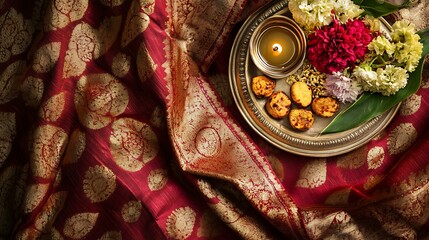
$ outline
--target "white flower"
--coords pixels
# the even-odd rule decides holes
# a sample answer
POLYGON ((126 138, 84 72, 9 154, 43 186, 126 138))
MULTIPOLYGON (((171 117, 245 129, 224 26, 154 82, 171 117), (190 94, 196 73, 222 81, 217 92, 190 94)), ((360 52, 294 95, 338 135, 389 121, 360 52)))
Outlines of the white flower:
POLYGON ((406 70, 400 67, 397 67, 392 65, 388 65, 384 68, 378 68, 375 72, 369 67, 364 65, 356 67, 353 72, 353 76, 359 81, 362 86, 364 91, 377 92, 387 96, 394 94, 401 89, 407 85, 408 75, 406 70))
POLYGON ((356 18, 357 17, 365 11, 362 9, 357 5, 352 2, 354 1, 348 0, 337 0, 334 4, 334 11, 338 18, 341 23, 345 23, 350 19, 356 18))
POLYGON ((334 9, 333 0, 290 0, 288 6, 291 12, 295 21, 301 26, 307 29, 307 30, 311 30, 315 28, 315 27, 319 27, 330 24, 332 21, 331 11, 334 9))
POLYGON ((342 73, 338 72, 334 72, 332 75, 328 74, 326 79, 325 86, 326 89, 328 93, 329 94, 335 97, 341 102, 354 102, 357 98, 360 92, 361 88, 357 82, 343 75, 342 73))

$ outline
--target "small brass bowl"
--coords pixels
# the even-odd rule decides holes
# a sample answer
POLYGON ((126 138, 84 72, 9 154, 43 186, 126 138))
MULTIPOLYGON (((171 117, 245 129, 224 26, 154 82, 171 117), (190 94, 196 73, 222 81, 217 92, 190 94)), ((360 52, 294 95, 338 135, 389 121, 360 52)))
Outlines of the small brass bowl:
POLYGON ((306 55, 307 42, 304 32, 295 21, 290 18, 280 15, 275 15, 266 19, 258 25, 250 39, 249 45, 251 58, 258 69, 266 75, 273 78, 278 79, 283 78, 295 72, 304 62, 306 55), (280 48, 280 51, 288 51, 287 55, 280 59, 285 61, 275 62, 279 59, 276 57, 269 59, 263 56, 267 56, 267 48, 274 47, 275 51, 279 50, 274 43, 271 47, 272 42, 265 40, 269 38, 268 34, 273 35, 275 40, 276 38, 280 43, 287 38, 289 44, 283 44, 283 48, 280 48))

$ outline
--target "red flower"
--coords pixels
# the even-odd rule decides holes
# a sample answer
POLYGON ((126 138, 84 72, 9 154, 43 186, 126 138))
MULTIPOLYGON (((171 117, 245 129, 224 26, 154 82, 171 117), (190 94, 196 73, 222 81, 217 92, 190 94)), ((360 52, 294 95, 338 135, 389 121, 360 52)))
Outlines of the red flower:
POLYGON ((364 56, 367 51, 367 45, 371 42, 373 37, 370 31, 361 20, 357 19, 353 20, 349 20, 346 24, 339 24, 338 20, 334 19, 333 23, 328 26, 324 26, 308 36, 308 47, 307 51, 308 57, 311 63, 318 71, 330 74, 334 72, 342 72, 347 67, 353 68, 358 60, 363 60, 364 56))

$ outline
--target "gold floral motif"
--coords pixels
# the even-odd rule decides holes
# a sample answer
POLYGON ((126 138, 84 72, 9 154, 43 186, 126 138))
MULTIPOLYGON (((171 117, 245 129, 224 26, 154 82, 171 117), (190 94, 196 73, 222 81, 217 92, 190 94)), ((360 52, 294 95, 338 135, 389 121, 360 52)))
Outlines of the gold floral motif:
POLYGON ((0 79, 0 104, 3 104, 10 101, 16 97, 18 96, 20 88, 20 79, 19 79, 24 62, 22 61, 16 61, 9 65, 6 69, 1 72, 0 79))
POLYGON ((173 239, 186 239, 191 236, 195 223, 196 217, 196 213, 192 208, 188 207, 176 208, 172 213, 171 213, 167 219, 166 224, 166 230, 169 237, 173 239))
POLYGON ((70 238, 75 239, 79 239, 83 238, 92 230, 95 225, 98 218, 99 213, 85 212, 87 213, 79 213, 74 215, 66 220, 63 231, 64 235, 70 238))
POLYGON ((31 165, 31 169, 34 175, 35 176, 47 179, 55 177, 59 162, 61 156, 65 148, 67 141, 68 137, 64 130, 58 127, 51 125, 42 125, 37 128, 34 135, 31 158, 32 158, 31 165))
POLYGON ((215 129, 211 127, 205 127, 201 129, 200 129, 196 135, 195 138, 195 145, 197 152, 206 157, 213 157, 218 154, 221 148, 222 143, 219 134, 216 129, 215 129))
POLYGON ((1 167, 9 155, 12 148, 12 146, 16 133, 16 126, 15 113, 1 112, 0 113, 0 167, 1 167))
POLYGON ((150 22, 149 15, 153 13, 155 6, 155 0, 140 0, 138 1, 133 1, 129 9, 126 20, 125 24, 125 28, 122 35, 121 46, 124 47, 129 44, 132 40, 145 31, 148 26, 150 22))
POLYGON ((383 163, 385 156, 384 148, 377 146, 372 148, 368 151, 367 160, 369 170, 370 169, 376 169, 380 167, 383 163))
POLYGON ((140 217, 142 212, 142 207, 143 209, 142 203, 139 201, 129 201, 122 207, 121 214, 124 221, 128 223, 133 223, 137 221, 140 217))
POLYGON ((3 63, 9 60, 11 56, 20 54, 24 52, 27 48, 31 42, 32 32, 33 34, 33 28, 29 20, 25 20, 22 14, 19 14, 14 8, 10 8, 10 10, 5 12, 0 18, 0 63, 3 63))
POLYGON ((400 114, 406 116, 411 115, 417 112, 420 108, 421 104, 422 96, 415 94, 413 94, 404 101, 402 103, 400 109, 400 114))
MULTIPOLYGON (((131 62, 131 57, 126 55, 123 53, 119 53, 113 58, 112 63, 112 71, 114 75, 120 78, 124 77, 129 71, 130 69, 131 62)), ((139 64, 139 62, 136 63, 139 64)))
POLYGON ((58 120, 62 113, 64 109, 65 103, 65 93, 63 92, 49 98, 41 107, 40 113, 39 114, 41 118, 49 122, 54 122, 58 120))
POLYGON ((145 42, 142 42, 138 51, 137 60, 137 68, 139 77, 141 82, 144 82, 150 79, 153 75, 156 70, 157 66, 157 65, 153 60, 144 43, 145 42))
POLYGON ((39 48, 34 55, 33 65, 32 66, 34 71, 38 72, 39 73, 46 73, 50 71, 54 66, 58 60, 61 46, 61 42, 51 42, 39 48))
POLYGON ((107 232, 101 236, 98 240, 122 240, 122 237, 121 232, 115 231, 111 231, 107 232))
POLYGON ((350 188, 346 188, 334 192, 328 196, 325 200, 325 204, 330 205, 344 205, 348 203, 348 201, 351 189, 350 188))
POLYGON ((363 166, 366 161, 366 149, 367 148, 363 147, 355 150, 349 153, 339 156, 337 160, 337 166, 341 168, 350 169, 355 169, 360 167, 363 166))
POLYGON ((34 184, 27 187, 26 194, 24 201, 24 212, 27 213, 31 212, 40 204, 41 200, 45 197, 49 187, 49 184, 34 184))
POLYGON ((83 181, 83 188, 85 195, 89 198, 92 203, 100 202, 106 200, 114 191, 116 187, 116 176, 111 170, 104 166, 100 166, 96 165, 98 166, 91 167, 86 171, 84 180, 83 181))
POLYGON ((64 157, 63 164, 72 164, 77 162, 85 149, 86 145, 86 136, 85 132, 84 132, 79 129, 75 129, 72 134, 69 141, 66 151, 66 153, 64 157))
POLYGON ((403 152, 407 149, 413 144, 417 137, 417 131, 412 124, 413 123, 402 123, 396 127, 390 134, 388 140, 388 145, 389 154, 394 155, 394 154, 398 154, 403 152))
POLYGON ((42 98, 44 90, 44 84, 42 79, 29 76, 30 77, 26 78, 21 86, 21 96, 27 106, 34 107, 38 107, 42 98))
POLYGON ((80 122, 89 129, 100 129, 110 124, 113 118, 124 112, 128 104, 129 98, 127 89, 115 78, 108 74, 95 74, 81 77, 77 83, 74 99, 75 105, 80 122))
POLYGON ((55 0, 51 1, 51 5, 47 9, 45 18, 44 22, 44 26, 46 31, 50 30, 54 30, 66 27, 66 26, 72 22, 82 19, 88 6, 88 0, 55 0))
POLYGON ((113 7, 119 6, 123 4, 125 0, 100 0, 101 3, 106 6, 113 7))
POLYGON ((156 191, 162 189, 166 184, 168 180, 168 178, 167 171, 163 169, 155 169, 150 172, 147 179, 148 183, 148 186, 151 191, 156 191))
POLYGON ((112 133, 110 137, 110 151, 117 165, 125 170, 134 172, 142 169, 144 165, 153 159, 157 154, 159 149, 158 140, 156 135, 148 124, 129 118, 124 118, 116 121, 112 124, 112 133))
POLYGON ((82 75, 86 67, 86 63, 98 58, 108 50, 112 45, 119 31, 121 20, 121 16, 116 17, 105 18, 101 23, 98 30, 93 28, 88 23, 79 23, 73 30, 64 61, 64 66, 63 74, 64 78, 82 75))
POLYGON ((368 177, 366 181, 363 186, 363 187, 365 190, 369 190, 373 188, 384 179, 384 176, 382 175, 373 175, 368 177))
POLYGON ((58 192, 51 195, 37 216, 35 220, 35 228, 42 232, 48 232, 51 228, 56 218, 56 217, 61 210, 66 199, 67 193, 68 192, 58 192))
POLYGON ((326 180, 327 168, 327 166, 326 159, 320 159, 316 160, 313 160, 309 162, 301 169, 300 173, 299 178, 296 183, 297 188, 298 187, 309 188, 315 188, 320 186, 324 184, 326 180))

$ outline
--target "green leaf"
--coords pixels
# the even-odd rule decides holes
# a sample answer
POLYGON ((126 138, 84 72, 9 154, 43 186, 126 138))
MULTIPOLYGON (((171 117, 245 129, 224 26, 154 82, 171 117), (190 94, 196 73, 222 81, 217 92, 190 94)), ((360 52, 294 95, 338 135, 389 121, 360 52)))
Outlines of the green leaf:
POLYGON ((382 94, 374 93, 365 93, 348 108, 336 116, 326 128, 322 132, 322 134, 332 133, 344 131, 354 128, 384 113, 391 108, 395 106, 418 90, 420 86, 425 56, 429 54, 429 28, 416 32, 420 35, 423 45, 423 50, 422 57, 419 62, 419 63, 414 72, 410 73, 407 86, 399 91, 394 95, 388 96, 383 96, 382 94))
POLYGON ((404 8, 409 6, 409 0, 406 0, 403 4, 399 5, 395 5, 387 2, 386 1, 374 0, 353 0, 354 3, 358 5, 363 9, 365 10, 364 14, 369 15, 370 15, 377 18, 378 17, 384 16, 397 11, 400 9, 404 8))

